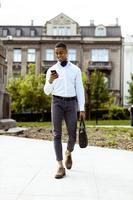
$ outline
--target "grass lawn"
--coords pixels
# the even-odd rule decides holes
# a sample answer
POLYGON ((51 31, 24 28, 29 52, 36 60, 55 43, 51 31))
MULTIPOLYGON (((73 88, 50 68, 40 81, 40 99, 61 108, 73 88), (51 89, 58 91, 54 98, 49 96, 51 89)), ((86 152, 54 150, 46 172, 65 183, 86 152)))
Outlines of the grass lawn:
MULTIPOLYGON (((98 123, 98 125, 130 125, 130 120, 99 120, 98 123)), ((45 127, 49 127, 51 126, 51 122, 17 122, 17 126, 24 126, 28 127, 35 126, 39 127, 39 126, 43 127, 47 126, 45 127)), ((96 126, 94 125, 96 125, 96 121, 94 120, 86 120, 86 124, 87 126, 92 125, 96 126)))

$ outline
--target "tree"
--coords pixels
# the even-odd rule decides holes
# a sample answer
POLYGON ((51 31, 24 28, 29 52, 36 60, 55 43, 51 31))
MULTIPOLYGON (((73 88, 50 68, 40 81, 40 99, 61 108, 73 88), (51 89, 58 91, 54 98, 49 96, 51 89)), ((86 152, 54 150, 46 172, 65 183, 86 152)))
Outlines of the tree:
POLYGON ((22 80, 21 76, 20 78, 16 79, 11 78, 7 87, 7 91, 8 91, 11 97, 11 108, 13 111, 17 111, 18 112, 22 111, 22 107, 21 100, 22 100, 20 94, 20 89, 21 91, 20 85, 22 81, 22 80))
POLYGON ((12 78, 9 83, 7 87, 7 89, 11 96, 12 100, 11 107, 14 111, 19 112, 43 112, 49 108, 50 108, 50 97, 47 97, 44 93, 43 88, 45 80, 45 75, 43 74, 35 75, 35 65, 31 64, 29 66, 29 71, 25 78, 19 77, 21 78, 16 79, 12 78))
POLYGON ((85 92, 86 106, 85 104, 86 108, 86 118, 88 119, 92 118, 90 117, 91 115, 91 105, 90 90, 90 73, 88 72, 82 72, 82 78, 85 91, 85 92))
POLYGON ((93 71, 90 77, 90 89, 91 101, 91 105, 93 105, 93 106, 96 110, 96 125, 98 122, 98 109, 100 108, 101 104, 102 104, 108 101, 109 99, 109 92, 106 86, 105 77, 103 73, 97 70, 93 71))
POLYGON ((129 96, 127 96, 128 103, 131 105, 133 104, 133 73, 131 73, 131 81, 126 83, 129 85, 128 93, 129 91, 129 96))

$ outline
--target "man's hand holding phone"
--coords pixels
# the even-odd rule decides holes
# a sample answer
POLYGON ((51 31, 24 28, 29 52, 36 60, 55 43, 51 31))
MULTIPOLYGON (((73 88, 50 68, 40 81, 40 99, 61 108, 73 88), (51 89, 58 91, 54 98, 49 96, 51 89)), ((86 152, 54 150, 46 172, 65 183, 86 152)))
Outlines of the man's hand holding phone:
POLYGON ((51 70, 51 73, 49 81, 50 84, 53 83, 54 80, 58 78, 58 74, 56 70, 51 70))

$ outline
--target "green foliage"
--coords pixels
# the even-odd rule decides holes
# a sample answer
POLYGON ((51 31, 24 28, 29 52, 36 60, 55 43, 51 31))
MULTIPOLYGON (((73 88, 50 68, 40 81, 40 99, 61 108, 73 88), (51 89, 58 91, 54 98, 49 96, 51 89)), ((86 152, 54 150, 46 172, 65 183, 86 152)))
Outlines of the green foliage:
POLYGON ((114 120, 118 119, 116 120, 121 119, 128 119, 129 117, 129 113, 127 109, 127 108, 120 106, 116 105, 112 105, 109 109, 109 118, 112 119, 116 119, 114 120))
POLYGON ((128 103, 132 105, 133 103, 133 73, 131 73, 131 81, 126 83, 129 85, 128 93, 129 91, 129 96, 127 97, 128 101, 128 103))
POLYGON ((111 105, 113 105, 115 100, 115 96, 113 92, 109 91, 111 92, 108 92, 108 100, 104 106, 105 108, 109 109, 111 105))
POLYGON ((15 79, 11 78, 9 83, 7 87, 7 89, 10 95, 12 100, 11 105, 11 109, 15 111, 21 111, 22 109, 21 99, 20 92, 20 87, 21 87, 20 85, 22 81, 22 78, 20 77, 17 79, 15 79))
POLYGON ((90 96, 89 93, 90 95, 90 89, 89 85, 90 87, 88 77, 86 72, 82 72, 82 78, 85 91, 85 95, 86 101, 87 103, 90 96))
POLYGON ((91 109, 96 110, 95 114, 96 122, 99 115, 98 110, 102 108, 103 109, 108 109, 110 105, 111 105, 114 100, 114 95, 108 90, 106 81, 104 73, 103 73, 98 70, 93 71, 95 72, 89 73, 91 72, 85 73, 83 73, 82 76, 83 81, 85 90, 86 92, 86 118, 89 119, 92 117, 91 114, 91 109))
POLYGON ((38 112, 46 110, 50 107, 50 98, 45 95, 43 89, 45 78, 44 74, 35 75, 35 65, 31 64, 30 66, 29 64, 29 73, 23 78, 21 77, 17 79, 12 78, 9 83, 7 87, 7 89, 10 94, 12 99, 11 108, 16 112, 38 112))
POLYGON ((82 72, 82 76, 83 84, 85 88, 87 87, 88 79, 87 74, 84 72, 82 72))
POLYGON ((92 71, 90 82, 91 82, 90 86, 91 98, 91 102, 93 103, 93 107, 95 108, 100 106, 102 104, 108 101, 109 99, 109 93, 107 88, 106 87, 105 79, 104 78, 104 74, 101 72, 97 70, 96 69, 93 73, 92 71))

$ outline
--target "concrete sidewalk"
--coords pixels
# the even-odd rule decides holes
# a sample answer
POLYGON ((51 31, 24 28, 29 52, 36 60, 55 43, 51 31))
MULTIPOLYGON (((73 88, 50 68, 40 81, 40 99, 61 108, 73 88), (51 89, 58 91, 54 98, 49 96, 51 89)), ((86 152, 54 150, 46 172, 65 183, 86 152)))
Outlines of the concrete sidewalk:
MULTIPOLYGON (((0 136, 0 199, 3 200, 133 200, 133 152, 121 150, 116 150, 97 147, 88 147, 85 149, 80 149, 78 145, 75 146, 75 150, 73 153, 73 158, 74 164, 72 170, 66 170, 67 174, 65 178, 59 180, 54 178, 56 167, 53 147, 53 143, 49 141, 38 140, 6 136, 0 136)), ((64 152, 66 148, 66 144, 64 144, 64 152)))

